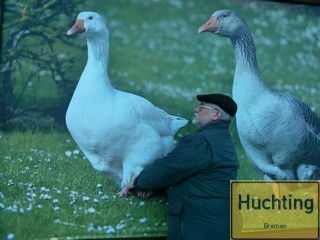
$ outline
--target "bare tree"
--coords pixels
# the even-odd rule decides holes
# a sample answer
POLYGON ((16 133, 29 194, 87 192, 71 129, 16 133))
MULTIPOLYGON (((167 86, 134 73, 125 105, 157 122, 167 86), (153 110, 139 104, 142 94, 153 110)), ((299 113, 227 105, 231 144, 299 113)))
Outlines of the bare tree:
POLYGON ((3 17, 2 28, 2 46, 0 80, 0 128, 4 128, 10 120, 16 119, 24 113, 37 110, 38 106, 36 103, 31 106, 21 108, 21 104, 26 88, 32 79, 36 79, 45 74, 57 84, 67 95, 71 90, 74 84, 70 79, 70 69, 75 61, 60 50, 72 47, 80 47, 84 49, 84 46, 75 46, 74 42, 70 42, 66 35, 66 23, 71 22, 78 12, 78 7, 85 1, 81 0, 40 0, 26 1, 6 0, 1 5, 3 17), (17 80, 18 75, 20 84, 19 90, 15 89, 14 84, 17 80), (60 51, 56 51, 57 45, 60 51))

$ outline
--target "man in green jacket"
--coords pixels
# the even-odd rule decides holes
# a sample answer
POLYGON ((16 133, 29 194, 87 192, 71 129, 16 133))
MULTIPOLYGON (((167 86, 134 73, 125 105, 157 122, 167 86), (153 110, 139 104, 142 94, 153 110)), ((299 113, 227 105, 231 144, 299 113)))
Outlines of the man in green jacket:
POLYGON ((233 99, 223 94, 206 94, 197 96, 197 98, 202 104, 194 109, 195 115, 192 122, 199 128, 199 130, 183 138, 173 151, 169 153, 166 157, 157 160, 152 164, 146 167, 138 176, 134 176, 126 188, 142 191, 146 191, 158 189, 166 189, 169 201, 167 210, 168 214, 168 240, 219 240, 230 239, 230 180, 237 180, 237 171, 239 167, 239 163, 234 148, 229 130, 229 125, 232 118, 236 113, 237 106, 233 99))

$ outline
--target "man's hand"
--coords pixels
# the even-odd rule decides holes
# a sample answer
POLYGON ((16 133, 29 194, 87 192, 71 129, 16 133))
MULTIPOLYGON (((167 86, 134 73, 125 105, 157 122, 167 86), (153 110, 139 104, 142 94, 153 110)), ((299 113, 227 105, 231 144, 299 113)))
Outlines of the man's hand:
POLYGON ((128 181, 128 183, 121 191, 116 194, 118 196, 126 196, 130 194, 132 194, 132 192, 134 189, 134 183, 133 185, 135 178, 139 175, 136 175, 134 174, 131 179, 129 183, 128 181))
POLYGON ((150 190, 146 191, 139 190, 136 190, 134 186, 134 182, 138 175, 136 175, 134 174, 131 179, 131 180, 121 191, 116 194, 119 196, 124 196, 135 193, 139 198, 144 198, 144 199, 149 197, 154 193, 150 190))

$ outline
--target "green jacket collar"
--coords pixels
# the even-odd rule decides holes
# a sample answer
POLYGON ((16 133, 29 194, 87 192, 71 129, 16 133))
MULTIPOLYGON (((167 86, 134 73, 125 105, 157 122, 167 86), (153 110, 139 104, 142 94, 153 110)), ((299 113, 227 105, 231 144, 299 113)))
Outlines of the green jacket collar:
POLYGON ((214 122, 214 121, 207 124, 201 127, 200 128, 198 131, 203 131, 212 129, 217 128, 228 128, 230 124, 230 121, 220 120, 221 121, 214 122))

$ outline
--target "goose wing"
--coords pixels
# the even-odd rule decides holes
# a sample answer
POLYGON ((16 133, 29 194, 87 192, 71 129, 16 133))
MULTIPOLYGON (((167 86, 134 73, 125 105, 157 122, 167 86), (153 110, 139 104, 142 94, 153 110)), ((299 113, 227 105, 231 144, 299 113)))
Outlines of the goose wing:
POLYGON ((186 119, 175 116, 169 114, 163 110, 155 106, 149 101, 144 98, 134 94, 122 92, 122 94, 126 94, 126 98, 130 107, 137 117, 145 124, 151 126, 154 130, 158 132, 160 136, 171 136, 175 134, 178 129, 186 125, 188 122, 186 119))
POLYGON ((296 108, 297 109, 298 109, 304 120, 306 124, 307 125, 308 125, 310 131, 319 136, 320 136, 320 120, 316 113, 313 112, 309 106, 299 99, 293 96, 289 96, 290 100, 296 108))

